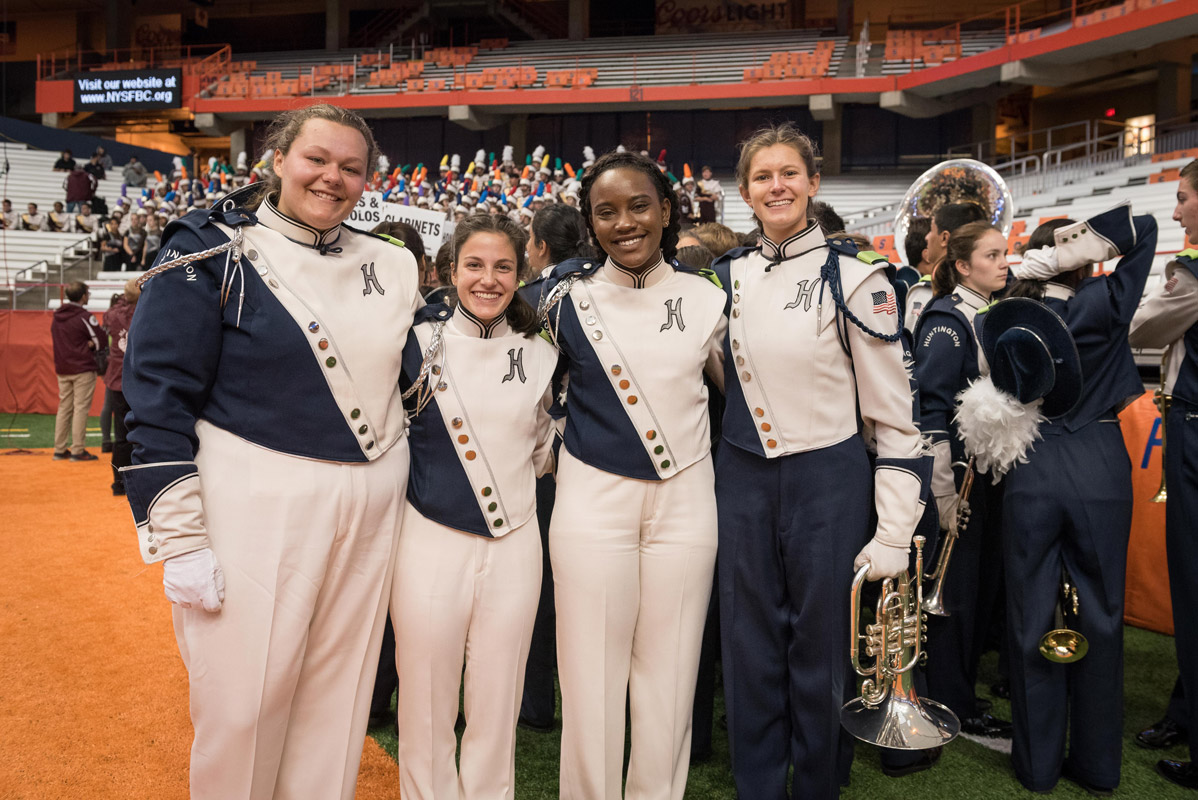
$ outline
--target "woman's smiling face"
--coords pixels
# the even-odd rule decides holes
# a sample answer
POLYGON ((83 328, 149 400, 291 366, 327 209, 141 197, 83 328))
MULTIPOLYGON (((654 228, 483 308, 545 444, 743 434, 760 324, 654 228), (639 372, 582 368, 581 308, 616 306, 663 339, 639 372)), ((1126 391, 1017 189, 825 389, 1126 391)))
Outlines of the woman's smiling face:
POLYGON ((306 121, 286 154, 276 150, 272 166, 281 183, 278 206, 280 212, 318 230, 327 230, 346 220, 364 192, 369 149, 366 140, 357 129, 315 117, 306 121))
POLYGON ((796 148, 788 144, 777 144, 763 148, 753 155, 747 177, 747 185, 740 188, 742 199, 751 206, 762 227, 763 233, 773 242, 781 242, 804 229, 807 222, 809 201, 818 191, 820 175, 809 175, 804 160, 796 148))
POLYGON ((601 249, 620 265, 632 269, 637 269, 650 266, 659 260, 663 230, 669 225, 671 210, 670 201, 659 197, 655 183, 648 175, 636 169, 624 167, 616 167, 606 171, 596 179, 590 190, 591 226, 601 249))

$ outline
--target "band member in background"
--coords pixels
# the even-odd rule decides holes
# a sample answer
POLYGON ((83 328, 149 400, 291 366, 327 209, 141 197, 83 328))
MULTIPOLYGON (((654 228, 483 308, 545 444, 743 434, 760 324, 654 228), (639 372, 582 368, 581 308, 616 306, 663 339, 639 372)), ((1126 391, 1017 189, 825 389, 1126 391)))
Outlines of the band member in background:
MULTIPOLYGON (((556 484, 552 476, 547 475, 537 479, 537 505, 543 556, 541 591, 529 652, 519 719, 519 726, 538 732, 547 732, 555 729, 556 617, 553 587, 553 577, 549 546, 549 529, 552 516, 556 484)), ((544 208, 534 216, 530 225, 527 247, 529 274, 547 276, 555 265, 573 258, 594 258, 588 243, 590 234, 578 209, 556 203, 544 208)), ((553 409, 558 416, 565 407, 558 405, 553 409)))
POLYGON ((931 301, 933 292, 931 286, 932 274, 935 266, 928 258, 927 236, 930 231, 931 220, 921 217, 916 217, 911 220, 903 246, 908 266, 918 273, 919 277, 908 287, 904 315, 904 326, 913 336, 919 316, 931 301))
POLYGON ((969 499, 957 506, 967 460, 953 417, 958 393, 978 377, 983 368, 975 327, 976 316, 1004 289, 1007 279, 1006 239, 999 229, 985 222, 972 222, 956 228, 931 282, 936 297, 920 314, 914 340, 915 377, 919 386, 920 428, 933 442, 934 464, 931 484, 942 533, 957 525, 959 536, 944 581, 943 597, 949 616, 928 615, 928 661, 926 665, 928 696, 948 706, 960 719, 963 732, 979 736, 1010 737, 1012 725, 979 710, 975 694, 978 666, 992 615, 1003 611, 997 607, 1002 573, 993 566, 1001 560, 1001 487, 984 474, 977 472, 969 499), (968 524, 961 522, 968 508, 968 524))
POLYGON ((819 184, 814 143, 791 125, 763 128, 742 145, 737 172, 741 196, 752 208, 762 233, 755 249, 734 250, 714 265, 727 296, 730 318, 724 343, 726 407, 717 467, 720 544, 719 583, 724 678, 734 777, 740 797, 774 800, 787 797, 788 771, 793 764, 793 797, 834 799, 848 778, 852 742, 840 726, 839 711, 854 689, 845 645, 849 638, 850 586, 854 569, 869 563, 871 580, 906 572, 910 539, 923 510, 920 495, 927 459, 913 416, 911 380, 905 366, 895 298, 883 260, 855 258, 856 248, 842 239, 827 240, 808 210, 819 184), (877 460, 873 475, 861 425, 876 436, 877 460), (867 526, 875 503, 879 523, 872 539, 867 526))
POLYGON ((1030 791, 1049 791, 1062 775, 1092 792, 1110 792, 1120 783, 1123 692, 1123 614, 1126 555, 1132 514, 1131 466, 1116 414, 1144 391, 1128 343, 1128 331, 1145 286, 1157 243, 1157 225, 1151 216, 1132 217, 1130 207, 1122 205, 1083 222, 1067 223, 1051 232, 1056 245, 1026 250, 1021 263, 1010 266, 1017 279, 1008 295, 1038 298, 1064 320, 1077 343, 1082 383, 1081 399, 1062 417, 1041 422, 1036 432, 1043 438, 1005 478, 1002 537, 1011 646, 1010 671, 1013 735, 1012 760, 1017 778, 1030 791), (1072 627, 1090 642, 1087 655, 1074 663, 1054 663, 1040 654, 1040 637, 1052 628, 1065 570, 1077 588, 1080 611, 1072 627), (1093 277, 1093 264, 1122 256, 1113 273, 1093 277))
MULTIPOLYGON (((1133 319, 1130 340, 1133 347, 1169 347, 1162 378, 1164 393, 1172 397, 1165 425, 1165 480, 1170 492, 1166 510, 1166 540, 1175 637, 1180 675, 1165 719, 1137 736, 1139 742, 1156 747, 1188 740, 1190 761, 1160 760, 1156 769, 1172 782, 1191 789, 1198 788, 1198 694, 1198 541, 1193 523, 1198 513, 1198 481, 1192 463, 1198 448, 1198 250, 1186 249, 1167 265, 1164 283, 1150 295, 1133 319)), ((1181 225, 1187 245, 1198 241, 1198 159, 1181 168, 1173 219, 1181 225)))
POLYGON ((31 231, 40 231, 47 230, 47 222, 46 215, 39 212, 37 204, 32 202, 28 204, 26 213, 21 215, 21 229, 31 231))
POLYGON ((210 211, 194 212, 168 227, 156 271, 146 282, 129 333, 123 376, 134 464, 122 471, 142 557, 148 563, 161 562, 181 655, 188 670, 194 738, 190 768, 191 798, 352 797, 366 731, 371 689, 384 625, 408 472, 408 449, 399 384, 403 346, 420 300, 415 260, 401 247, 343 226, 360 198, 377 148, 368 125, 356 113, 326 104, 279 114, 268 135, 274 155, 270 179, 231 195, 210 211))
POLYGON ((612 800, 621 797, 626 711, 630 702, 632 746, 624 797, 681 799, 685 791, 690 751, 692 701, 716 555, 716 513, 704 374, 722 387, 721 344, 725 331, 724 296, 707 275, 673 263, 680 222, 677 199, 665 175, 646 156, 615 152, 603 156, 583 175, 580 209, 605 261, 568 260, 525 289, 545 312, 548 332, 568 365, 567 419, 557 473, 558 489, 550 531, 563 714, 560 796, 612 800))
POLYGON ((503 216, 473 215, 455 229, 450 304, 427 306, 419 312, 405 351, 403 384, 409 388, 411 474, 399 545, 392 603, 398 674, 398 754, 401 796, 413 800, 451 797, 488 799, 514 797, 516 725, 541 581, 541 542, 538 531, 535 480, 552 468, 553 423, 547 411, 558 353, 538 335, 540 325, 534 308, 515 294, 524 263, 525 236, 516 223, 503 216), (464 727, 459 767, 455 731, 464 666, 464 727))

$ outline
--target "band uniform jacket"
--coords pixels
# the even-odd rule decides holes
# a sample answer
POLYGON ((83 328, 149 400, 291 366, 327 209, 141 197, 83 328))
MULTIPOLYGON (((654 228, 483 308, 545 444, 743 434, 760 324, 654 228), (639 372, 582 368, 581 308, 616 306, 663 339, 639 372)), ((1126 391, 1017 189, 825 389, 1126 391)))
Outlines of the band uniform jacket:
MULTIPOLYGON (((412 418, 409 436, 411 459, 407 499, 424 517, 454 529, 489 537, 500 537, 532 520, 536 512, 535 480, 552 466, 553 422, 547 410, 552 398, 551 385, 558 358, 555 348, 539 336, 525 337, 512 330, 503 316, 485 324, 461 307, 454 309, 439 303, 419 310, 404 353, 402 385, 409 388, 418 378, 429 344, 440 327, 441 345, 430 364, 424 386, 430 400, 412 418)), ((417 392, 407 403, 415 407, 421 394, 417 392)))
POLYGON ((704 458, 710 453, 707 374, 720 389, 723 379, 721 342, 726 326, 723 295, 709 273, 662 261, 637 275, 608 259, 603 262, 572 258, 558 265, 547 278, 540 278, 521 290, 535 309, 547 305, 547 331, 569 364, 566 382, 569 399, 563 446, 580 461, 607 472, 640 480, 665 480, 704 458))
POLYGON ((758 247, 732 250, 713 265, 727 293, 729 325, 724 344, 726 410, 722 434, 727 443, 768 459, 829 447, 860 433, 876 442, 875 495, 879 537, 890 541, 909 540, 923 512, 921 497, 926 470, 925 449, 914 417, 913 388, 900 336, 897 303, 885 258, 875 253, 859 252, 852 243, 838 239, 827 240, 815 222, 780 244, 762 236, 758 247), (893 337, 893 342, 869 335, 838 310, 832 291, 837 290, 849 312, 874 331, 893 337))
POLYGON ((167 226, 158 264, 229 242, 237 229, 244 237, 237 260, 232 249, 152 276, 145 284, 128 336, 122 385, 132 410, 128 420, 134 463, 123 472, 143 558, 148 564, 208 546, 196 465, 196 422, 201 419, 263 448, 303 458, 334 462, 369 462, 380 457, 405 435, 406 419, 398 391, 402 348, 420 301, 417 266, 409 250, 344 225, 322 232, 283 215, 266 199, 255 214, 243 209, 231 195, 215 209, 195 211, 167 226))

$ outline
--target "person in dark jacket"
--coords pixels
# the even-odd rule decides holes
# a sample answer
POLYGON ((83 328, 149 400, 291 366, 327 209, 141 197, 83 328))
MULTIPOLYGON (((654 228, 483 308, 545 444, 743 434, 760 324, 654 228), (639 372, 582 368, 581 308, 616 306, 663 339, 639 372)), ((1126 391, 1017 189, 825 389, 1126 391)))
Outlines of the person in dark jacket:
POLYGON ((105 325, 110 341, 110 352, 103 380, 111 395, 113 419, 114 437, 112 448, 112 467, 114 476, 112 490, 114 495, 125 495, 124 481, 119 469, 132 464, 132 445, 127 439, 125 417, 130 408, 122 389, 123 364, 129 329, 140 294, 140 289, 136 279, 131 279, 125 285, 122 298, 112 306, 105 316, 105 325))
POLYGON ((64 179, 63 185, 66 192, 66 211, 71 214, 78 210, 83 203, 89 203, 93 198, 98 185, 97 178, 78 165, 64 179))
POLYGON ((95 388, 97 374, 95 352, 100 346, 101 329, 96 319, 85 307, 90 295, 86 283, 76 281, 67 286, 65 303, 55 311, 51 327, 55 367, 59 388, 59 404, 55 425, 54 460, 87 461, 97 459, 85 450, 86 423, 95 388))

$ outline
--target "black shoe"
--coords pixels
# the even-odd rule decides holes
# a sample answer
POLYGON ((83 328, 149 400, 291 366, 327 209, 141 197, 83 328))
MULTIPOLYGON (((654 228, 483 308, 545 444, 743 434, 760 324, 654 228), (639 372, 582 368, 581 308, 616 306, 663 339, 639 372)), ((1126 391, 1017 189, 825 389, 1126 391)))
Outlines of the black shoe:
POLYGON ((990 693, 995 697, 1005 700, 1010 700, 1010 685, 1009 680, 1004 679, 996 682, 990 686, 990 693))
POLYGON ((980 713, 989 712, 993 707, 992 701, 988 699, 979 697, 975 697, 975 710, 980 713))
POLYGON ((556 721, 551 719, 548 723, 532 720, 522 715, 518 717, 517 727, 537 733, 550 733, 556 729, 556 721))
POLYGON ((1198 789, 1198 771, 1193 762, 1187 761, 1159 760, 1156 765, 1157 772, 1171 782, 1188 789, 1198 789))
POLYGON ((1094 784, 1087 779, 1077 774, 1068 761, 1063 765, 1062 772, 1062 776, 1080 787, 1093 796, 1104 797, 1112 796, 1114 791, 1113 787, 1104 787, 1094 784))
POLYGON ((1012 735, 1012 726, 1011 722, 999 719, 989 714, 981 714, 977 716, 961 719, 961 731, 975 736, 993 738, 1010 739, 1012 735))
POLYGON ((113 442, 103 442, 101 445, 101 453, 111 453, 113 450, 113 442))
POLYGON ((942 752, 942 747, 936 747, 922 752, 919 759, 907 765, 892 767, 883 763, 882 770, 888 777, 897 778, 928 770, 938 762, 942 752))
POLYGON ((85 450, 77 454, 73 453, 69 456, 69 461, 76 462, 93 461, 98 460, 98 458, 85 450))
POLYGON ((53 454, 53 460, 57 461, 60 460, 66 460, 71 457, 69 451, 55 451, 53 454))
POLYGON ((1175 722, 1166 717, 1136 734, 1135 741, 1142 747, 1149 749, 1164 749, 1185 742, 1188 737, 1186 732, 1175 722))

